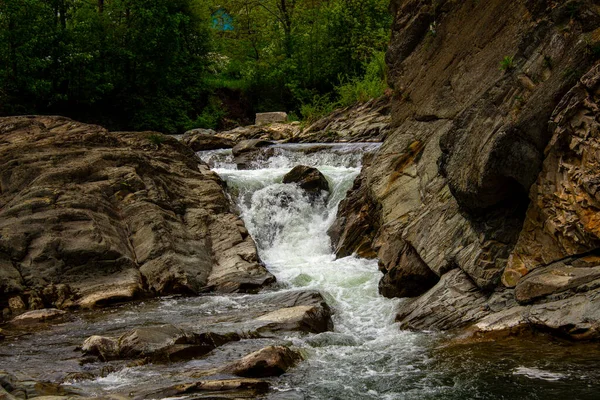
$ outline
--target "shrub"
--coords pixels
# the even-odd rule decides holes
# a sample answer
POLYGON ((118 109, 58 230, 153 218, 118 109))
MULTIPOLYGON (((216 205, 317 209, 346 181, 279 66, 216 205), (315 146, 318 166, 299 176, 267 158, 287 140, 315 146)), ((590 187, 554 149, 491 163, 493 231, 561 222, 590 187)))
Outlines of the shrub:
POLYGON ((500 65, 499 69, 505 71, 507 71, 512 69, 515 67, 514 64, 514 60, 513 62, 514 57, 512 56, 505 56, 501 62, 500 61, 500 65))
POLYGON ((148 135, 148 141, 153 145, 157 147, 159 147, 164 143, 165 139, 165 137, 161 134, 155 133, 148 135))

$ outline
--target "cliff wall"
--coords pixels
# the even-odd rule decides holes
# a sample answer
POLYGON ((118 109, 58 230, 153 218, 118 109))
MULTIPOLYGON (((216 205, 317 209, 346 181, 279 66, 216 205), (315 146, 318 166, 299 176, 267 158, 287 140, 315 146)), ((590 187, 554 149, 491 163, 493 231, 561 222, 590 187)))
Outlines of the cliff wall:
POLYGON ((435 1, 393 0, 391 7, 395 20, 387 58, 394 95, 392 106, 392 129, 376 159, 362 171, 350 196, 354 201, 342 203, 335 228, 336 250, 339 255, 355 252, 377 255, 384 275, 379 290, 386 296, 413 297, 402 305, 397 316, 403 327, 415 329, 451 329, 489 321, 477 327, 489 330, 540 325, 578 338, 596 336, 600 318, 593 310, 597 295, 596 282, 600 259, 594 255, 600 246, 598 181, 600 46, 600 5, 593 1, 499 0, 435 1), (359 229, 368 243, 351 234, 359 229), (550 316, 559 306, 563 314, 550 316))

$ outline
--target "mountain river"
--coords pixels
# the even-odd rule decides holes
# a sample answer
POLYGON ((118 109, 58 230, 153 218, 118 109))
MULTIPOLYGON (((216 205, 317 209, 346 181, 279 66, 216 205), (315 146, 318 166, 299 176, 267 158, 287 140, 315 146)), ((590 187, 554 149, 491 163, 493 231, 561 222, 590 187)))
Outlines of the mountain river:
MULTIPOLYGON (((319 334, 293 335, 276 340, 300 349, 306 358, 298 366, 272 382, 274 391, 266 397, 272 399, 553 399, 600 399, 600 347, 596 344, 583 345, 545 337, 461 344, 450 341, 448 336, 440 333, 401 331, 394 322, 395 310, 402 299, 385 299, 378 294, 378 282, 381 276, 376 260, 361 259, 354 256, 336 259, 327 232, 335 218, 338 206, 360 171, 363 154, 377 152, 378 144, 305 145, 282 145, 246 170, 237 170, 229 149, 199 153, 227 183, 229 192, 258 247, 261 258, 277 279, 275 287, 257 295, 210 295, 195 297, 170 297, 129 304, 94 312, 79 312, 74 319, 0 346, 0 368, 24 377, 53 381, 60 379, 68 372, 81 370, 75 349, 86 337, 94 334, 117 335, 136 325, 163 323, 191 324, 194 318, 247 307, 250 302, 266 298, 273 292, 313 289, 320 291, 334 311, 334 331, 319 334), (299 164, 317 167, 327 178, 332 192, 326 200, 310 201, 297 186, 281 183, 284 175, 299 164)), ((136 393, 140 388, 161 387, 182 381, 181 371, 218 365, 225 359, 253 351, 257 345, 242 341, 224 346, 200 359, 163 365, 130 365, 98 378, 68 382, 72 387, 97 395, 112 393, 136 393)), ((253 341, 263 345, 273 340, 259 340, 253 341)))

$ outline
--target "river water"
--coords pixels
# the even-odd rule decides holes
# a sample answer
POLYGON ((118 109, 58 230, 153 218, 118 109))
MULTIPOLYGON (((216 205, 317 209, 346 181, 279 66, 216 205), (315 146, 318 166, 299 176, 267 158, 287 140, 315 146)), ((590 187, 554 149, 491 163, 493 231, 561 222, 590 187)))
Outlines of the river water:
MULTIPOLYGON (((101 365, 80 365, 80 353, 74 351, 87 336, 97 334, 117 336, 135 326, 169 323, 197 330, 207 318, 233 311, 250 309, 279 292, 310 289, 320 291, 334 311, 334 331, 319 334, 293 335, 276 340, 300 348, 307 359, 273 382, 274 391, 268 399, 457 399, 600 399, 600 349, 598 344, 576 344, 546 337, 449 345, 448 337, 438 333, 401 331, 394 322, 395 311, 402 300, 384 298, 378 295, 377 285, 381 276, 376 261, 352 257, 335 259, 327 232, 334 220, 338 206, 360 171, 363 154, 377 152, 378 144, 338 144, 315 147, 311 145, 286 145, 277 147, 255 161, 248 170, 237 170, 229 149, 199 153, 227 183, 229 192, 257 245, 262 260, 279 281, 275 287, 258 295, 211 295, 196 297, 172 297, 150 300, 92 312, 79 312, 69 321, 3 344, 0 348, 0 370, 7 370, 22 379, 61 381, 68 372, 105 368, 101 365), (332 190, 328 198, 310 201, 297 186, 281 184, 284 175, 298 164, 316 166, 326 177, 332 190)), ((66 381, 73 388, 99 396, 108 393, 137 393, 141 390, 164 387, 192 379, 184 373, 195 369, 213 368, 274 341, 263 339, 233 343, 217 349, 201 359, 164 365, 120 366, 96 379, 66 381)))
POLYGON ((249 170, 237 170, 228 150, 200 153, 227 183, 249 231, 259 245, 259 255, 284 289, 318 289, 334 309, 334 331, 290 340, 308 354, 307 360, 280 380, 280 390, 298 392, 311 399, 426 399, 505 398, 540 399, 568 397, 573 398, 599 398, 597 379, 600 375, 600 359, 597 345, 579 346, 547 339, 508 341, 499 345, 493 342, 467 346, 446 346, 443 335, 400 331, 394 319, 399 299, 386 299, 378 294, 378 282, 381 277, 376 260, 362 259, 352 256, 336 260, 327 232, 335 218, 338 206, 360 171, 363 154, 377 152, 378 144, 338 144, 314 148, 310 145, 286 145, 278 147, 270 156, 257 159, 249 170), (331 194, 327 201, 312 203, 296 186, 281 184, 283 176, 298 164, 316 167, 324 174, 330 184, 331 194), (280 202, 282 194, 286 201, 280 202))

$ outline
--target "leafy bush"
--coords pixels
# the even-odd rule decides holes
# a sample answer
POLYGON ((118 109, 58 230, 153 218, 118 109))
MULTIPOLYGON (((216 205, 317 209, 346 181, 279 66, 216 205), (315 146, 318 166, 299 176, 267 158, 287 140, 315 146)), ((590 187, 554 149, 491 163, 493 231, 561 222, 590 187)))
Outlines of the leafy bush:
POLYGON ((165 137, 161 134, 155 133, 148 135, 148 141, 153 145, 157 147, 159 147, 164 143, 165 139, 165 137))
POLYGON ((499 69, 505 71, 507 71, 512 69, 516 66, 514 66, 513 56, 505 56, 501 62, 500 61, 500 65, 499 69))

